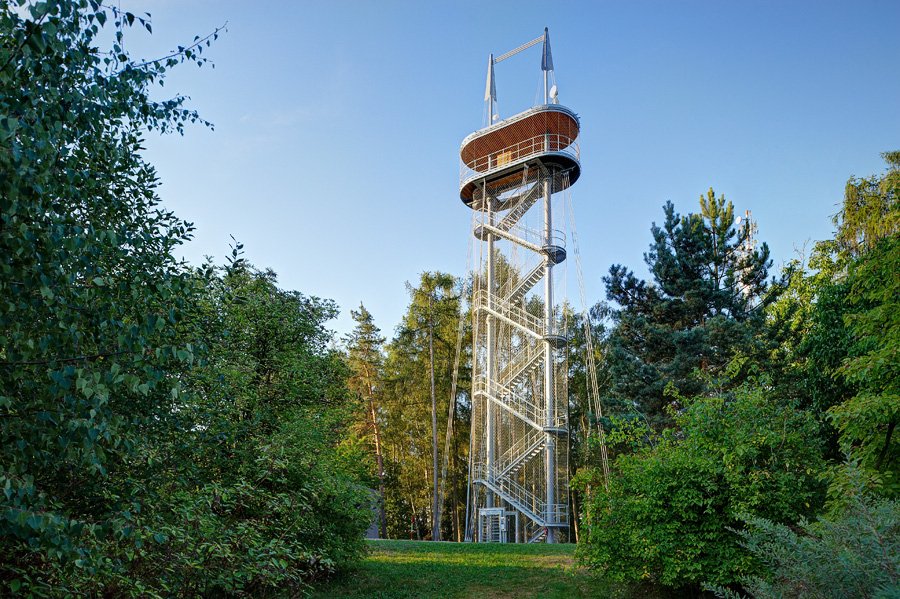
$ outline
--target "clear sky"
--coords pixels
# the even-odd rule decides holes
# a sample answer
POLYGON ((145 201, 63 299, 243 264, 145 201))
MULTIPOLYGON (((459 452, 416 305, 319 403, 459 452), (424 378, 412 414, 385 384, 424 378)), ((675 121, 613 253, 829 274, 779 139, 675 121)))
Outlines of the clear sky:
MULTIPOLYGON (((122 7, 153 14, 153 36, 134 31, 127 46, 137 56, 154 57, 228 21, 228 30, 208 52, 217 68, 180 67, 170 75, 164 90, 185 93, 216 129, 188 128, 187 135, 148 139, 147 155, 161 173, 163 204, 197 226, 195 240, 183 250, 186 258, 197 263, 207 254, 222 262, 232 235, 245 244, 248 260, 278 272, 281 286, 338 301, 343 315, 331 325, 342 335, 352 327, 348 310, 364 302, 389 338, 409 301, 403 284, 427 269, 464 274, 469 238, 470 212, 458 199, 458 148, 463 136, 482 126, 485 67, 489 52, 500 54, 536 37, 549 27, 561 103, 578 112, 582 121, 581 153, 583 173, 573 194, 589 303, 604 298, 601 278, 613 262, 627 265, 643 275, 651 221, 661 220, 663 202, 672 200, 680 212, 697 211, 699 195, 711 186, 731 200, 740 213, 750 208, 778 266, 810 241, 827 237, 848 176, 883 173, 882 151, 900 148, 900 1, 654 2, 396 2, 378 1, 256 2, 221 0, 127 0, 122 7)), ((504 118, 535 103, 539 82, 539 46, 497 66, 499 109, 504 118)), ((578 305, 578 290, 570 284, 569 295, 578 305)))

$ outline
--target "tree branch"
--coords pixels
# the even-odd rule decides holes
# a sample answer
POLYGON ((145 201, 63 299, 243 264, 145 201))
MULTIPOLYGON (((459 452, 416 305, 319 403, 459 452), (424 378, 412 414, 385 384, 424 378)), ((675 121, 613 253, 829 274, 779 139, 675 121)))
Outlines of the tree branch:
POLYGON ((135 353, 130 351, 119 351, 115 352, 109 352, 65 358, 53 358, 46 360, 22 361, 0 362, 0 366, 42 365, 54 363, 64 363, 84 361, 90 361, 102 358, 110 357, 119 355, 135 353))
POLYGON ((176 51, 168 55, 155 59, 146 61, 136 64, 129 64, 123 69, 118 72, 121 72, 126 69, 131 68, 138 69, 183 55, 187 51, 192 50, 207 41, 218 36, 219 33, 226 30, 228 23, 227 20, 224 24, 218 27, 212 32, 203 38, 196 41, 192 44, 185 47, 181 47, 176 51))

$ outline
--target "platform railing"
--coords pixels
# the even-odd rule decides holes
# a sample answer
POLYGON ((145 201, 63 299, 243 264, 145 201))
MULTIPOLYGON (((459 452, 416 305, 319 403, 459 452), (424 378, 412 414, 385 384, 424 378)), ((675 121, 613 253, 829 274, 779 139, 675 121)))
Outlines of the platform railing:
POLYGON ((495 294, 490 294, 482 288, 473 294, 473 302, 475 310, 489 310, 494 312, 538 339, 544 335, 544 323, 542 319, 527 312, 523 309, 507 302, 495 294))
POLYGON ((502 499, 543 527, 548 524, 545 519, 546 515, 545 502, 540 498, 521 486, 513 482, 507 478, 497 479, 488 470, 486 464, 481 463, 473 465, 473 476, 475 480, 481 481, 490 489, 499 493, 502 499))
POLYGON ((519 223, 507 229, 503 229, 485 222, 475 224, 475 234, 481 238, 489 232, 493 232, 495 236, 504 238, 514 242, 519 241, 524 246, 537 251, 543 247, 549 246, 566 247, 566 235, 564 231, 559 229, 551 229, 549 239, 545 230, 531 228, 519 223))
POLYGON ((576 139, 568 136, 556 133, 547 133, 538 135, 509 146, 487 155, 478 157, 470 161, 461 163, 460 181, 464 183, 474 177, 487 175, 494 171, 500 170, 511 164, 544 154, 551 153, 562 153, 579 160, 580 152, 576 139))
POLYGON ((508 410, 536 427, 541 427, 544 420, 544 410, 527 399, 521 393, 516 393, 494 381, 489 381, 482 375, 473 380, 473 395, 485 394, 508 410))

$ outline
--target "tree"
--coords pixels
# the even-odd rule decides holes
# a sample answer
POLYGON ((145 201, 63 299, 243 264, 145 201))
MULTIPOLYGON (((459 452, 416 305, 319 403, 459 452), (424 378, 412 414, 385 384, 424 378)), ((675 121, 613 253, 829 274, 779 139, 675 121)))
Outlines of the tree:
MULTIPOLYGON (((594 469, 602 473, 603 461, 598 433, 598 426, 603 426, 605 431, 609 429, 609 418, 601 419, 596 402, 609 393, 609 375, 603 353, 607 334, 603 322, 606 309, 603 304, 598 303, 586 314, 573 314, 567 305, 563 305, 563 316, 560 330, 565 330, 568 341, 566 348, 568 364, 568 384, 569 464, 570 480, 574 481, 569 494, 572 514, 579 514, 582 497, 579 473, 585 473, 586 477, 592 478, 594 469), (589 347, 595 353, 593 362, 597 384, 598 397, 594 397, 589 370, 591 362, 588 358, 589 347), (587 334, 592 336, 589 344, 587 334)), ((574 539, 578 540, 580 521, 577 517, 573 519, 574 539)))
POLYGON ((385 512, 385 477, 381 436, 379 423, 381 384, 381 371, 383 362, 382 347, 385 339, 380 336, 380 331, 375 325, 372 315, 361 303, 359 311, 351 311, 352 318, 358 324, 345 340, 347 345, 350 374, 348 381, 349 390, 357 396, 365 405, 364 429, 366 435, 371 431, 380 494, 379 515, 380 536, 387 539, 387 524, 385 512))
POLYGON ((900 270, 900 151, 882 154, 888 163, 888 171, 884 176, 848 182, 843 210, 835 217, 838 228, 836 238, 842 249, 855 258, 849 266, 846 284, 848 309, 844 315, 844 322, 851 336, 852 344, 839 372, 858 391, 854 396, 829 409, 829 415, 838 428, 844 449, 860 460, 861 467, 879 479, 883 492, 889 496, 900 494, 900 442, 894 431, 900 417, 900 280, 897 274, 900 270))
MULTIPOLYGON (((864 474, 851 464, 843 469, 850 483, 843 508, 836 514, 812 522, 804 520, 797 526, 791 527, 763 518, 749 518, 745 529, 739 532, 743 544, 764 567, 760 574, 744 577, 740 581, 741 587, 757 599, 769 599, 817 597, 830 598, 857 597, 861 598, 892 597, 900 593, 900 569, 897 564, 900 550, 900 504, 895 500, 881 498, 868 492, 864 474)), ((737 593, 719 587, 720 596, 739 598, 737 593)))
POLYGON ((240 591, 253 595, 302 591, 310 580, 326 575, 363 554, 363 532, 371 519, 369 490, 363 483, 371 478, 365 449, 346 441, 356 402, 350 400, 345 384, 349 373, 342 353, 330 347, 335 340, 324 324, 338 314, 334 302, 279 288, 275 273, 235 260, 206 286, 198 327, 207 347, 207 359, 187 376, 186 383, 195 393, 184 414, 189 427, 179 434, 180 445, 163 445, 165 474, 156 479, 168 489, 159 501, 177 516, 169 525, 166 568, 158 575, 188 596, 240 591), (182 519, 197 522, 196 528, 180 531, 176 524, 182 519), (182 482, 184 478, 192 482, 188 490, 182 482))
POLYGON ((900 415, 900 284, 900 237, 896 236, 881 241, 851 267, 848 279, 850 312, 844 318, 852 337, 852 346, 839 372, 858 390, 854 396, 829 408, 829 415, 837 426, 844 449, 859 459, 862 467, 881 479, 882 490, 891 497, 900 493, 900 442, 895 432, 900 415))
MULTIPOLYGON (((641 281, 622 265, 613 265, 605 281, 608 299, 619 305, 612 314, 615 327, 610 336, 608 361, 615 398, 635 406, 655 422, 666 421, 664 388, 670 383, 683 395, 698 395, 707 388, 706 378, 723 378, 727 366, 737 354, 753 354, 762 350, 756 338, 764 319, 760 307, 766 301, 768 268, 771 264, 767 244, 754 247, 750 222, 736 226, 733 205, 711 190, 700 198, 701 213, 678 216, 671 201, 664 206, 665 220, 662 226, 652 225, 653 242, 644 258, 653 276, 653 282, 641 281)), ((729 375, 735 383, 741 382, 747 373, 739 371, 729 375)))
MULTIPOLYGON (((884 153, 889 169, 885 175, 848 180, 842 209, 833 220, 838 225, 834 239, 816 242, 808 266, 797 260, 790 266, 785 289, 770 309, 769 331, 779 341, 772 362, 783 366, 771 369, 777 374, 775 392, 799 408, 809 409, 820 420, 831 458, 838 462, 849 451, 868 475, 890 496, 897 493, 897 441, 893 433, 897 422, 898 382, 895 354, 900 343, 897 299, 898 248, 900 180, 900 153, 884 153)), ((834 502, 840 503, 842 489, 837 485, 832 492, 834 502)))
MULTIPOLYGON (((435 383, 435 361, 434 344, 437 319, 442 315, 459 314, 458 302, 460 298, 452 296, 455 280, 452 276, 442 273, 423 273, 420 288, 414 288, 408 285, 412 301, 401 335, 414 337, 427 332, 429 385, 431 405, 432 463, 433 494, 432 501, 432 540, 440 541, 441 508, 439 475, 438 422, 438 410, 435 383)), ((444 342, 449 343, 451 337, 444 342)))
MULTIPOLYGON (((460 297, 455 291, 456 281, 452 276, 442 273, 423 273, 418 287, 410 287, 410 305, 394 339, 388 344, 384 370, 385 448, 388 459, 388 523, 391 534, 399 536, 408 533, 413 537, 419 538, 428 534, 420 523, 427 520, 433 539, 435 523, 443 524, 440 512, 439 450, 438 439, 446 434, 450 409, 457 400, 451 396, 460 314, 460 297)), ((450 474, 455 479, 465 478, 457 471, 463 466, 454 458, 450 474)), ((458 535, 460 527, 455 513, 454 518, 445 524, 458 535)), ((450 496, 458 497, 458 482, 451 490, 450 496)), ((464 417, 466 413, 453 411, 454 418, 464 417)), ((466 429, 454 423, 453 430, 466 429)))
POLYGON ((888 166, 888 171, 883 177, 875 176, 864 178, 851 177, 845 188, 845 195, 842 209, 834 218, 834 224, 838 227, 836 237, 840 250, 852 256, 859 256, 872 249, 880 240, 896 235, 900 228, 900 211, 897 206, 900 201, 900 151, 881 153, 888 166))
POLYGON ((166 435, 176 423, 183 392, 179 375, 191 366, 197 349, 185 320, 197 291, 198 280, 174 258, 174 249, 190 238, 192 227, 158 206, 156 171, 140 155, 146 131, 181 131, 185 123, 200 120, 179 95, 163 101, 151 100, 151 88, 181 61, 203 63, 200 52, 213 35, 158 61, 133 61, 123 49, 123 33, 134 24, 150 26, 143 18, 88 0, 56 0, 15 8, 6 1, 0 7, 0 256, 0 488, 0 577, 11 589, 44 594, 48 587, 64 585, 118 569, 122 563, 103 555, 105 544, 140 543, 130 518, 143 507, 145 483, 140 476, 150 457, 140 449, 149 439, 166 435), (106 22, 114 29, 108 51, 98 48, 106 22))

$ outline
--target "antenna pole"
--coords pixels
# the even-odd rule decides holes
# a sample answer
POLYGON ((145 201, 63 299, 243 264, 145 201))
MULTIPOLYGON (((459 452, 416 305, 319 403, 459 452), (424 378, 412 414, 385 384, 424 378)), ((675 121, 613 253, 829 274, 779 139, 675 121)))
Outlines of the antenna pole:
POLYGON ((550 58, 549 35, 549 31, 547 27, 545 29, 543 39, 542 62, 544 93, 544 103, 545 105, 549 103, 549 79, 548 74, 552 68, 552 58, 550 58))
POLYGON ((549 99, 548 76, 548 71, 543 71, 544 93, 544 104, 549 104, 549 99))
POLYGON ((493 122, 493 114, 494 102, 496 99, 496 86, 494 78, 494 67, 495 61, 492 52, 489 56, 489 60, 487 78, 485 95, 485 99, 488 103, 488 121, 487 125, 490 126, 493 122))

